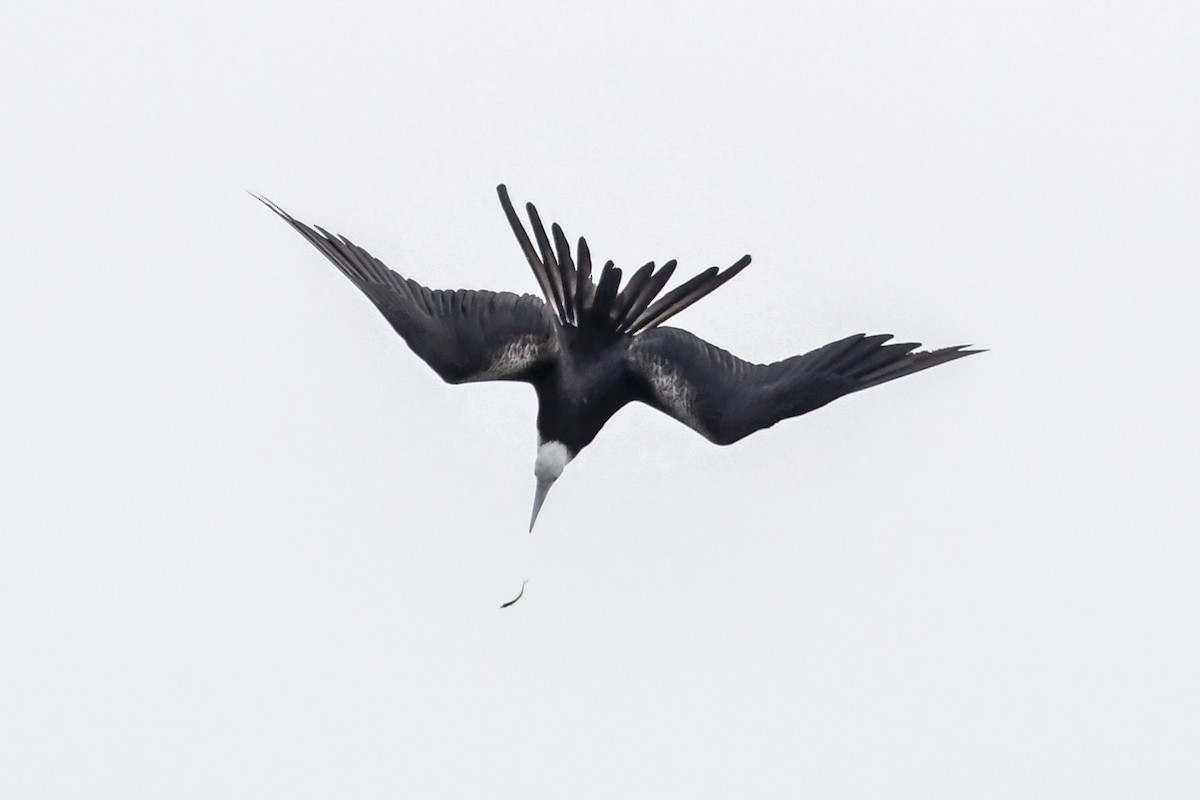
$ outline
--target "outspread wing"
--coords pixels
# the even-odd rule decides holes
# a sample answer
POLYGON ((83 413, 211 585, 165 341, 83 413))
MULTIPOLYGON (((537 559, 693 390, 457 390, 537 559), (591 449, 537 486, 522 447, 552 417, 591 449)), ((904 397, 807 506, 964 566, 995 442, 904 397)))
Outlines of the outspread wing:
POLYGON ((801 355, 767 365, 748 363, 680 328, 659 327, 635 337, 627 352, 627 363, 643 395, 639 399, 681 421, 715 443, 728 444, 783 420, 814 410, 844 395, 981 351, 961 346, 916 353, 917 343, 885 344, 892 336, 858 334, 801 355))
POLYGON ((531 381, 557 357, 558 347, 552 315, 541 300, 531 295, 471 290, 432 290, 403 277, 347 239, 303 224, 263 197, 257 197, 311 243, 375 304, 382 314, 416 354, 429 364, 440 377, 451 383, 491 380, 531 381))

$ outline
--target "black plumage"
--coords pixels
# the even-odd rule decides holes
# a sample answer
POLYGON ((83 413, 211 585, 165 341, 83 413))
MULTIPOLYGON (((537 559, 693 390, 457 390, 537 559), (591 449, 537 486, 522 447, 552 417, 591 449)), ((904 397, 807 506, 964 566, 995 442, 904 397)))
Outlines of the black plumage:
POLYGON ((501 292, 429 289, 400 275, 344 237, 299 222, 267 199, 258 197, 322 253, 372 301, 408 345, 446 381, 514 380, 532 383, 538 396, 539 490, 534 512, 566 462, 592 441, 609 418, 630 401, 643 402, 679 420, 717 444, 729 444, 780 421, 819 408, 836 398, 981 351, 962 346, 917 352, 918 343, 889 343, 891 336, 858 334, 769 365, 748 363, 686 331, 661 325, 741 272, 751 262, 748 254, 723 271, 713 266, 659 297, 677 266, 673 259, 657 269, 653 261, 638 269, 621 288, 622 271, 609 261, 601 268, 598 281, 593 281, 591 252, 585 239, 579 238, 574 255, 562 229, 555 223, 548 234, 534 205, 526 204, 532 239, 501 184, 498 191, 503 210, 545 298, 501 292))

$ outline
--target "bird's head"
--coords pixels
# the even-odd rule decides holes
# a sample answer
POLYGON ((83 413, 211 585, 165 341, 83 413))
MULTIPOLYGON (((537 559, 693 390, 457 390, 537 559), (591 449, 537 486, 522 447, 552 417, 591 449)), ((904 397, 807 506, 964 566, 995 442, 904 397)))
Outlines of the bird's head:
POLYGON ((534 472, 537 483, 533 508, 530 525, 531 532, 541 507, 552 485, 562 473, 565 467, 574 457, 570 450, 563 444, 557 441, 540 442, 535 462, 534 472))

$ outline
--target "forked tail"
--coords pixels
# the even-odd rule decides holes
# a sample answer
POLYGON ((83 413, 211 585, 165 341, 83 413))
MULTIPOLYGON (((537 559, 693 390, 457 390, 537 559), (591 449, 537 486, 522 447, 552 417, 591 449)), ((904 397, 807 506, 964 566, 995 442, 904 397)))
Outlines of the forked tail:
POLYGON ((657 270, 653 261, 644 265, 620 288, 622 271, 609 261, 600 269, 599 284, 593 282, 591 255, 585 239, 580 237, 573 258, 570 245, 559 224, 553 223, 549 237, 534 205, 527 202, 526 208, 536 243, 536 247, 514 209, 505 186, 501 184, 497 189, 505 214, 547 301, 562 324, 632 335, 654 328, 721 286, 750 264, 751 258, 748 254, 723 271, 713 266, 662 296, 658 297, 676 268, 676 261, 670 260, 657 270))

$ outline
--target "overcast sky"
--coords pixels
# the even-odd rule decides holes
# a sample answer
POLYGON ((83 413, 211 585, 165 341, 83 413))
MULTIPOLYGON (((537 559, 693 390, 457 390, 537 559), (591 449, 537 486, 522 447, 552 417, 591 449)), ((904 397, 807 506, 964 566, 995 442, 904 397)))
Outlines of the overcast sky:
POLYGON ((15 798, 523 798, 1193 798, 1200 795, 1200 613, 1195 321, 1200 243, 1200 7, 1193 2, 613 3, 563 10, 560 3, 40 3, 9 8, 0 37, 0 209, 5 230, 0 291, 0 796, 15 798), (751 268, 673 322, 752 361, 776 360, 861 330, 941 346, 971 342, 992 351, 865 392, 722 449, 642 405, 624 409, 560 479, 530 537, 535 400, 528 385, 445 386, 330 264, 245 192, 262 192, 299 218, 348 235, 401 273, 434 287, 537 290, 493 193, 499 181, 621 267, 679 258, 681 276, 752 253, 751 268), (501 612, 526 577, 525 598, 501 612))

